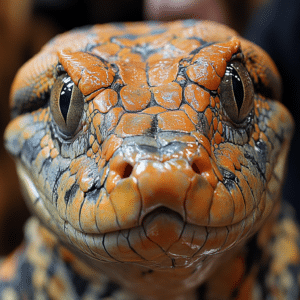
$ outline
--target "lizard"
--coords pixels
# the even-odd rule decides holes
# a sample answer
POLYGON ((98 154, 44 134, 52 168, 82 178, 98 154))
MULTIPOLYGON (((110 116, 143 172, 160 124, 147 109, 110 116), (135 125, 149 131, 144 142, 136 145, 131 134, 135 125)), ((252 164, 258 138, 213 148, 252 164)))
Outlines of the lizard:
POLYGON ((5 147, 15 160, 22 190, 33 216, 26 225, 24 244, 5 260, 0 267, 0 299, 242 299, 298 299, 298 275, 292 276, 299 268, 299 233, 290 205, 281 202, 281 192, 286 171, 286 162, 294 125, 291 115, 281 102, 281 80, 275 64, 264 50, 244 39, 227 26, 208 21, 185 20, 165 23, 151 22, 105 24, 79 28, 56 37, 20 69, 12 85, 10 101, 12 119, 5 132, 5 147))

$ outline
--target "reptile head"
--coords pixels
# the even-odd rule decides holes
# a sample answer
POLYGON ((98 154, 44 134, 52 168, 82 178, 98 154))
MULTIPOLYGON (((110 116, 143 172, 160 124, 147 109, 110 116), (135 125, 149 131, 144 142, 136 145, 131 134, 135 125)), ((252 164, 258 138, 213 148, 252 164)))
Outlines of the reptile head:
POLYGON ((129 262, 155 268, 201 266, 202 261, 214 261, 214 257, 240 245, 259 229, 279 200, 283 182, 286 159, 293 128, 292 116, 280 102, 280 77, 274 64, 263 50, 240 37, 232 29, 209 22, 184 21, 172 23, 153 23, 94 26, 88 29, 76 30, 57 37, 44 47, 41 52, 21 68, 13 84, 11 96, 12 121, 8 126, 5 136, 6 147, 16 160, 21 183, 29 205, 37 217, 66 244, 97 260, 113 262, 129 262))

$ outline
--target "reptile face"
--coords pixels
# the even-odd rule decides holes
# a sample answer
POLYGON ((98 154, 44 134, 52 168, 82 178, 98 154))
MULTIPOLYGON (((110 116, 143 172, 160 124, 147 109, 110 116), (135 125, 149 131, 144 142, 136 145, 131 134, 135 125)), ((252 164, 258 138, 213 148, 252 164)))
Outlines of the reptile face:
POLYGON ((75 31, 57 37, 21 69, 16 78, 12 89, 11 100, 13 119, 7 128, 5 137, 7 150, 15 156, 21 182, 29 204, 36 216, 66 244, 97 260, 113 262, 128 262, 155 268, 201 266, 202 261, 213 261, 217 255, 239 245, 257 231, 268 216, 279 199, 284 175, 284 167, 293 127, 292 117, 278 100, 280 96, 280 78, 272 61, 260 48, 241 38, 233 31, 224 26, 208 22, 184 21, 186 22, 103 25, 75 31))

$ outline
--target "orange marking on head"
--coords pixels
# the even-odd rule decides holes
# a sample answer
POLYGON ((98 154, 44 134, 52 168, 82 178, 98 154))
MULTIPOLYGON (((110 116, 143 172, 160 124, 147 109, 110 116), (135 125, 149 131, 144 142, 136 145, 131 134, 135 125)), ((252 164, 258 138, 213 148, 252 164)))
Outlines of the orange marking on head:
POLYGON ((47 110, 43 109, 40 114, 38 119, 41 123, 43 121, 46 113, 46 111, 47 110))
POLYGON ((89 102, 88 111, 90 115, 93 113, 94 109, 94 105, 92 101, 89 102))
POLYGON ((84 192, 81 188, 79 189, 78 189, 73 199, 70 199, 72 202, 67 205, 66 214, 68 222, 72 224, 72 226, 76 228, 77 230, 81 230, 79 223, 80 211, 81 206, 84 200, 84 192))
POLYGON ((47 146, 49 141, 49 135, 45 135, 41 140, 40 144, 41 148, 43 148, 47 146))
POLYGON ((128 85, 130 86, 126 86, 121 89, 120 94, 124 108, 129 111, 139 111, 145 108, 149 103, 151 99, 151 93, 148 88, 138 88, 134 86, 128 85))
POLYGON ((98 142, 95 141, 92 145, 92 149, 93 153, 97 153, 99 149, 99 145, 98 142))
POLYGON ((118 136, 123 137, 131 136, 136 135, 145 135, 151 128, 151 126, 153 118, 151 115, 145 114, 135 114, 127 113, 122 116, 120 121, 115 130, 115 132, 118 136))
POLYGON ((222 136, 223 131, 223 127, 222 122, 219 121, 218 124, 218 128, 217 129, 222 136))
POLYGON ((118 61, 120 62, 116 62, 116 66, 117 65, 119 69, 119 73, 125 85, 136 87, 144 88, 148 87, 146 72, 146 65, 145 63, 133 62, 128 62, 128 63, 118 61))
POLYGON ((72 175, 76 174, 81 166, 82 165, 84 164, 84 160, 85 160, 84 156, 82 156, 78 158, 71 161, 70 168, 70 174, 72 175))
POLYGON ((167 59, 151 62, 149 64, 149 69, 148 74, 149 78, 149 82, 151 86, 156 86, 165 85, 175 80, 177 75, 178 71, 179 62, 180 58, 175 58, 177 59, 167 59))
POLYGON ((115 56, 120 49, 120 46, 115 43, 111 43, 109 42, 93 48, 92 53, 93 53, 102 58, 108 61, 112 58, 111 57, 115 56))
POLYGON ((101 60, 87 53, 82 52, 68 53, 61 50, 58 54, 60 63, 61 63, 66 71, 70 76, 74 82, 79 88, 84 95, 88 95, 102 88, 110 86, 113 81, 115 74, 109 65, 104 64, 101 60))
POLYGON ((200 87, 195 84, 190 84, 185 88, 184 93, 186 101, 197 111, 203 112, 208 106, 210 103, 210 94, 206 91, 200 87))
POLYGON ((94 109, 96 109, 100 111, 101 113, 105 113, 109 111, 112 107, 116 105, 118 100, 118 96, 116 92, 114 90, 110 89, 106 89, 96 96, 93 101, 94 107, 94 109))
POLYGON ((141 112, 141 113, 152 114, 158 114, 162 112, 165 112, 166 110, 165 108, 158 106, 152 106, 148 108, 147 108, 142 111, 141 112))
POLYGON ((133 63, 142 62, 142 58, 141 55, 137 54, 138 53, 133 53, 131 49, 127 48, 123 48, 118 54, 118 60, 125 61, 125 62, 129 62, 133 63))
POLYGON ((171 131, 190 132, 196 129, 195 128, 195 127, 186 114, 182 111, 173 111, 169 112, 165 112, 158 115, 158 128, 164 131, 171 131))
POLYGON ((126 178, 117 183, 116 187, 111 191, 110 198, 111 202, 114 207, 117 216, 118 222, 120 226, 126 228, 130 228, 138 225, 138 218, 140 214, 141 206, 141 197, 137 185, 136 181, 132 178, 126 178))
POLYGON ((59 154, 58 150, 55 148, 53 148, 50 153, 50 155, 52 159, 56 158, 59 154))
POLYGON ((182 89, 180 85, 175 82, 171 82, 171 83, 165 85, 161 85, 157 87, 152 88, 152 93, 153 91, 155 101, 160 105, 165 108, 168 109, 178 109, 181 103, 182 99, 182 89))
POLYGON ((43 148, 40 153, 41 153, 41 154, 44 158, 45 159, 49 157, 50 153, 50 148, 51 147, 47 146, 43 148))
POLYGON ((123 142, 123 139, 120 138, 115 135, 111 135, 107 140, 105 140, 102 146, 102 152, 101 157, 106 159, 106 161, 110 161, 109 160, 117 149, 120 147, 123 142))
POLYGON ((114 207, 113 206, 107 194, 102 189, 98 198, 95 210, 96 212, 96 217, 97 227, 99 228, 100 232, 111 231, 120 230, 119 226, 117 222, 117 218, 114 207))
POLYGON ((105 119, 105 123, 107 127, 107 132, 108 132, 115 128, 115 127, 118 123, 121 117, 124 113, 124 112, 123 108, 119 107, 114 107, 106 114, 105 119))
POLYGON ((175 46, 177 48, 183 51, 185 55, 186 54, 187 54, 198 48, 201 45, 200 42, 194 39, 176 38, 177 39, 172 40, 171 44, 175 46))
POLYGON ((219 181, 214 192, 212 203, 210 210, 210 225, 213 226, 226 226, 231 225, 232 219, 233 221, 234 211, 235 209, 233 200, 230 194, 224 184, 220 182, 219 181))
POLYGON ((89 149, 87 152, 87 156, 90 157, 92 157, 93 153, 92 149, 89 149))
POLYGON ((193 131, 195 132, 192 132, 192 134, 197 140, 199 144, 203 146, 209 155, 210 157, 211 155, 211 144, 208 138, 202 134, 197 131, 193 131))
POLYGON ((214 190, 210 184, 201 176, 194 176, 191 181, 191 186, 187 194, 185 204, 185 208, 187 212, 187 222, 194 224, 204 225, 208 225, 209 219, 209 213, 214 190))
POLYGON ((198 53, 195 55, 190 65, 187 69, 187 74, 191 80, 205 87, 210 90, 217 90, 221 81, 221 79, 225 73, 227 62, 231 59, 232 55, 238 51, 240 47, 240 40, 234 37, 229 42, 215 44, 204 48, 198 53))
POLYGON ((214 131, 216 131, 218 126, 218 119, 215 117, 213 120, 213 127, 214 131))
POLYGON ((95 140, 95 138, 93 134, 92 133, 89 137, 89 144, 92 145, 95 140))
POLYGON ((222 138, 219 132, 216 132, 214 136, 214 139, 216 144, 220 144, 222 142, 222 138))
POLYGON ((191 120, 195 125, 198 124, 199 119, 196 111, 189 106, 190 105, 184 104, 182 105, 181 105, 180 109, 184 111, 191 120))
POLYGON ((209 125, 211 124, 213 116, 212 110, 208 107, 205 111, 205 115, 207 119, 209 125))
POLYGON ((210 104, 212 108, 214 108, 216 104, 215 99, 214 97, 210 97, 210 104))

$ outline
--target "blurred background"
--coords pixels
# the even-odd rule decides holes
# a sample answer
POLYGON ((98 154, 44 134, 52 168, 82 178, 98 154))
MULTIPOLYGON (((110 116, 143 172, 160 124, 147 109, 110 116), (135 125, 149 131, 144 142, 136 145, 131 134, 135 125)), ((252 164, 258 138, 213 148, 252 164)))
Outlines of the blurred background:
POLYGON ((11 251, 21 242, 23 235, 23 225, 29 214, 21 196, 13 161, 4 150, 3 143, 3 132, 9 120, 9 110, 8 103, 10 86, 15 74, 20 66, 37 52, 50 39, 57 34, 73 28, 85 25, 99 23, 150 20, 160 20, 167 21, 186 18, 207 19, 226 24, 232 27, 242 35, 262 46, 274 59, 282 75, 284 84, 283 101, 293 114, 296 122, 296 133, 290 155, 290 162, 287 183, 284 190, 284 198, 293 204, 300 217, 300 199, 299 195, 300 179, 300 130, 300 102, 297 97, 300 91, 300 57, 299 53, 300 39, 299 25, 300 15, 300 1, 294 0, 145 0, 0 0, 0 92, 1 96, 0 119, 0 256, 7 254, 11 251))

